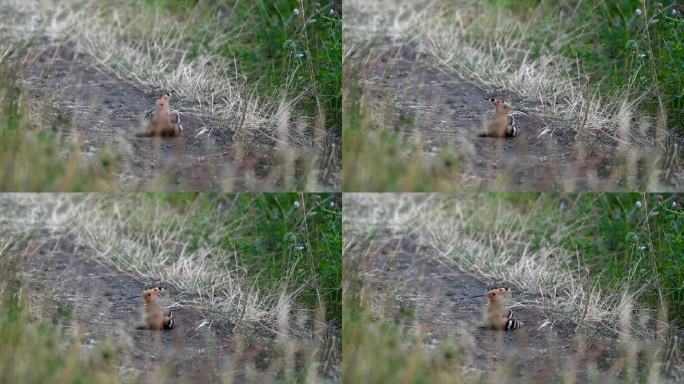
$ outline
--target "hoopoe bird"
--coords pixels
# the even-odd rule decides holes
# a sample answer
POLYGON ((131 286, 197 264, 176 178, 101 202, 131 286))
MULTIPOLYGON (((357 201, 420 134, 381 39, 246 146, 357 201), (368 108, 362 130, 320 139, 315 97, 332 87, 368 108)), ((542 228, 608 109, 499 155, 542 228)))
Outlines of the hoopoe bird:
POLYGON ((171 310, 160 305, 157 301, 157 296, 164 290, 158 286, 144 291, 142 296, 145 304, 145 317, 146 329, 157 330, 172 329, 174 326, 173 314, 171 310))
POLYGON ((518 131, 517 127, 515 123, 515 119, 511 113, 513 108, 510 104, 498 99, 493 99, 483 98, 486 100, 491 102, 495 109, 493 120, 488 122, 485 127, 486 132, 479 135, 479 137, 490 137, 497 138, 514 137, 517 135, 518 131))
POLYGON ((177 111, 171 111, 170 108, 169 101, 172 91, 161 96, 155 103, 155 107, 145 114, 145 118, 149 120, 149 131, 146 133, 138 136, 153 137, 178 137, 184 129, 180 121, 180 113, 177 111))
MULTIPOLYGON (((511 293, 511 288, 498 288, 490 290, 487 294, 488 302, 487 323, 490 328, 496 330, 514 330, 519 328, 523 323, 514 317, 511 309, 504 307, 502 302, 503 297, 511 293)), ((486 295, 478 295, 472 297, 481 297, 486 295)))

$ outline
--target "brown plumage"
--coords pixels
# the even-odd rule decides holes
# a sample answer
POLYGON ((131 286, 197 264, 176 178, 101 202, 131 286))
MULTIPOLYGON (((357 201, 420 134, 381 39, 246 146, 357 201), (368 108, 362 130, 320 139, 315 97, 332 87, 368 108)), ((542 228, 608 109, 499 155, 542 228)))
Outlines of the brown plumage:
POLYGON ((161 96, 155 103, 155 108, 147 112, 145 116, 149 121, 149 131, 139 136, 152 137, 180 137, 183 127, 180 121, 180 114, 176 111, 171 111, 169 106, 170 92, 161 96))
POLYGON ((511 288, 499 288, 490 290, 487 294, 488 300, 488 309, 487 320, 490 328, 496 330, 514 330, 519 328, 522 323, 514 317, 511 310, 503 307, 502 300, 504 296, 511 293, 511 288))
POLYGON ((484 99, 491 102, 495 109, 494 116, 492 121, 487 122, 486 127, 486 132, 479 135, 481 137, 505 138, 506 137, 515 137, 518 131, 516 126, 514 117, 510 114, 512 111, 512 106, 502 100, 494 99, 484 99))
POLYGON ((162 288, 154 287, 155 288, 148 289, 143 292, 143 299, 145 303, 145 321, 147 329, 156 330, 172 329, 174 325, 173 315, 170 309, 164 307, 157 303, 157 297, 162 292, 162 288))

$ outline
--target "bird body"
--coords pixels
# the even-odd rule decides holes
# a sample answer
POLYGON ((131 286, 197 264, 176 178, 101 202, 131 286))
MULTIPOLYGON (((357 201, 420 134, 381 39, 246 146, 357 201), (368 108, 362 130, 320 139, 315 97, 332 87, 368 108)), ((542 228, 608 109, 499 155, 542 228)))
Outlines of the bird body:
POLYGON ((161 96, 155 103, 155 108, 148 111, 145 116, 149 121, 149 131, 141 136, 149 137, 176 137, 180 136, 183 129, 180 119, 180 113, 176 111, 171 111, 169 105, 170 92, 161 96))
POLYGON ((486 132, 478 136, 483 137, 490 137, 497 138, 514 137, 517 135, 518 131, 517 127, 515 123, 515 118, 511 114, 512 110, 512 106, 502 100, 494 99, 484 99, 490 101, 495 108, 493 120, 486 123, 486 132))
POLYGON ((171 310, 160 305, 157 301, 157 297, 163 290, 162 288, 156 287, 143 291, 143 298, 145 305, 145 321, 147 329, 156 330, 172 329, 174 325, 173 315, 171 310))
POLYGON ((487 321, 490 328, 496 330, 514 330, 519 328, 522 323, 513 316, 512 310, 504 307, 502 301, 503 301, 503 297, 511 293, 511 288, 499 288, 490 290, 487 294, 488 300, 488 304, 487 321))

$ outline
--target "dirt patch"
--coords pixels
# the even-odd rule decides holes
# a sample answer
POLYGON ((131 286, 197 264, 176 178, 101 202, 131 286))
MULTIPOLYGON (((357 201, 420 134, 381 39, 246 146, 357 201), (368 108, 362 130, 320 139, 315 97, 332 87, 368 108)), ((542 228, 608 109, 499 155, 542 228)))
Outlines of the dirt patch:
POLYGON ((607 337, 614 337, 606 332, 602 335, 592 334, 594 342, 579 351, 575 339, 575 324, 560 319, 547 309, 525 304, 535 297, 525 292, 514 289, 514 299, 511 306, 517 318, 524 322, 524 327, 515 331, 493 331, 483 326, 486 307, 486 297, 471 298, 484 293, 489 289, 507 285, 500 282, 485 282, 460 271, 457 266, 436 256, 432 250, 420 245, 417 236, 407 236, 400 238, 385 234, 379 237, 377 251, 369 252, 370 257, 362 261, 363 281, 374 290, 374 308, 410 329, 420 329, 426 336, 424 343, 425 347, 431 349, 450 339, 467 346, 464 369, 481 373, 491 372, 505 364, 511 370, 513 379, 521 382, 531 378, 560 377, 561 372, 567 372, 568 368, 561 366, 568 356, 575 356, 581 363, 574 370, 580 382, 588 373, 587 364, 592 363, 605 368, 615 353, 614 343, 607 337))
POLYGON ((158 382, 162 377, 164 382, 207 382, 216 380, 230 370, 234 370, 236 379, 244 378, 246 366, 261 368, 272 353, 274 335, 267 336, 251 335, 249 344, 236 353, 237 338, 233 338, 235 325, 208 311, 189 305, 182 304, 187 298, 172 289, 165 296, 179 299, 180 303, 165 303, 173 308, 176 325, 173 330, 165 331, 140 330, 135 328, 142 324, 143 299, 130 297, 140 295, 143 289, 160 284, 153 281, 144 281, 119 271, 110 265, 97 262, 87 249, 77 246, 71 236, 57 237, 43 234, 28 242, 25 252, 30 255, 24 269, 22 278, 36 294, 32 295, 33 305, 47 316, 71 329, 77 328, 82 331, 84 348, 93 348, 106 339, 111 341, 119 351, 121 375, 130 379, 139 379, 143 382, 158 382))
POLYGON ((59 44, 44 42, 33 49, 29 55, 28 65, 22 76, 31 99, 32 113, 60 131, 67 141, 77 141, 82 144, 84 158, 94 157, 106 147, 112 149, 118 161, 118 176, 123 189, 166 191, 240 190, 257 188, 261 185, 272 185, 273 181, 267 178, 276 161, 274 141, 269 139, 269 143, 257 142, 246 144, 234 142, 236 127, 201 114, 184 111, 192 102, 172 95, 171 108, 181 111, 184 130, 181 138, 158 138, 136 137, 136 133, 143 132, 142 116, 152 108, 162 89, 142 89, 99 67, 93 58, 77 52, 73 43, 59 44))
MULTIPOLYGON (((382 118, 381 125, 392 127, 408 141, 413 142, 419 137, 424 159, 437 159, 444 150, 454 152, 459 160, 464 187, 468 189, 543 191, 570 187, 579 190, 617 188, 615 178, 608 180, 621 162, 616 157, 616 148, 608 142, 593 142, 594 149, 578 150, 576 134, 567 124, 534 111, 541 106, 538 101, 529 100, 505 89, 485 89, 447 71, 429 55, 422 54, 416 44, 396 42, 381 38, 372 48, 359 50, 350 58, 350 67, 354 68, 364 92, 370 95, 376 109, 376 114, 382 118), (519 132, 518 137, 506 139, 480 138, 485 121, 492 116, 493 108, 484 98, 502 98, 512 103, 519 132)), ((649 156, 643 153, 643 163, 649 163, 649 156)))

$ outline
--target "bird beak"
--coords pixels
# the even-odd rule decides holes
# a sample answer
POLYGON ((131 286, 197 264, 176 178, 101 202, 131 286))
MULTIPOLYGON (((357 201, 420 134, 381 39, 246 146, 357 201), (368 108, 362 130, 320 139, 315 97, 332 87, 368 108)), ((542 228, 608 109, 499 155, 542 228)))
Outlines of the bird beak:
POLYGON ((470 297, 468 298, 475 298, 487 296, 487 294, 480 294, 482 295, 478 295, 470 297))

